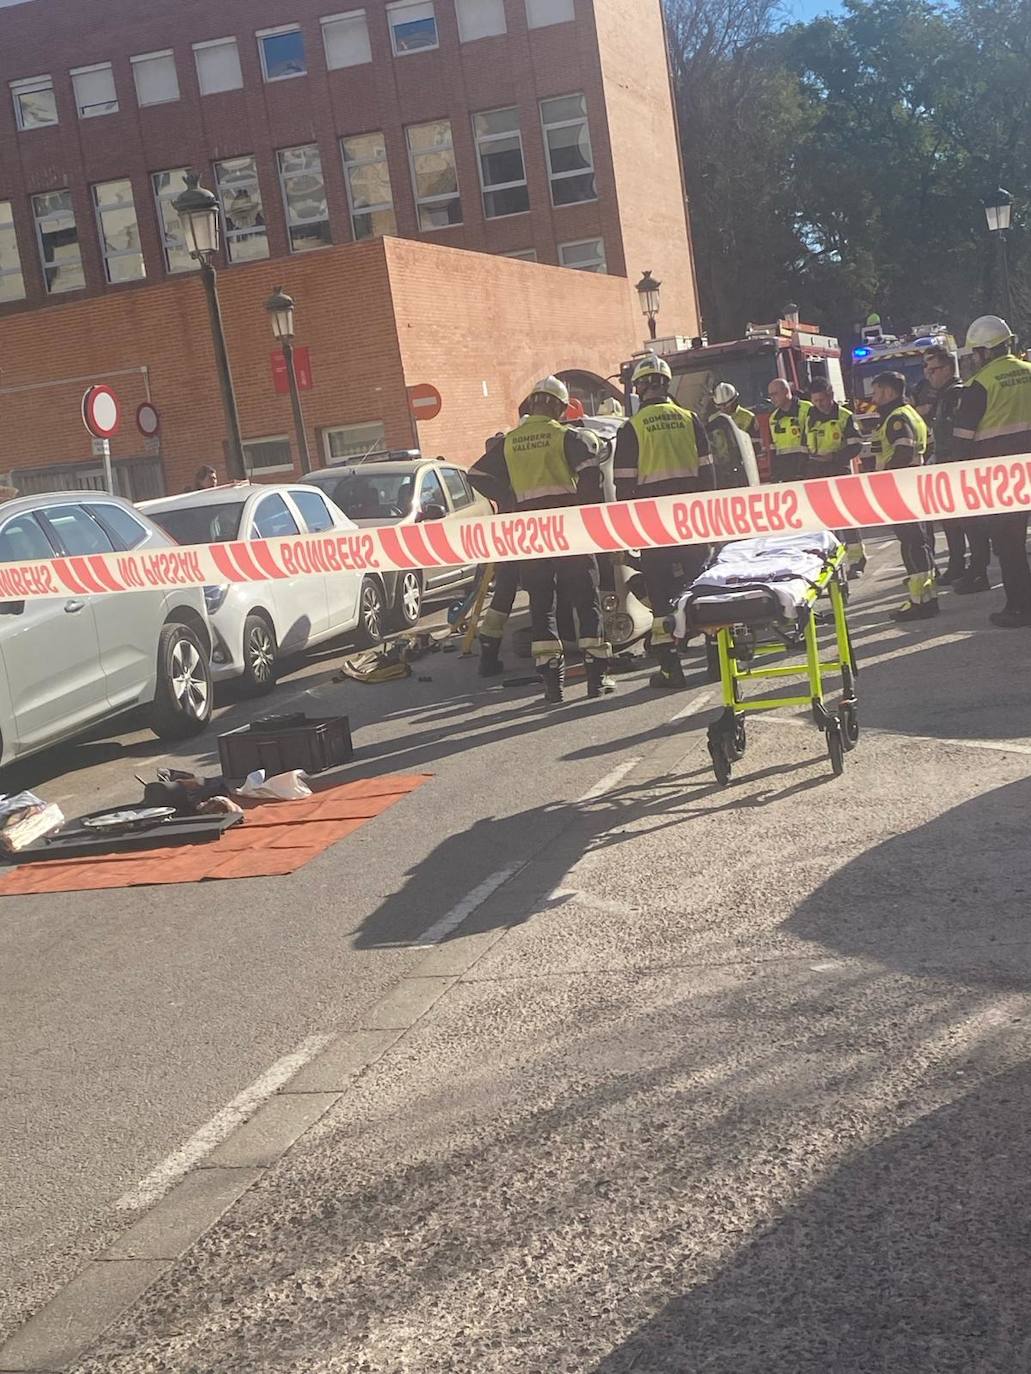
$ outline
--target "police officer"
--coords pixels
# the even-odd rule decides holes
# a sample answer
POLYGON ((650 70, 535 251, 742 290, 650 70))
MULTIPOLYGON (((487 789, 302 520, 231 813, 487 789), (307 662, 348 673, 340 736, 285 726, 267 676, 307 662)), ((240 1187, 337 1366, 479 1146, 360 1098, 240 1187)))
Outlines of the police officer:
POLYGON ((779 377, 769 381, 767 390, 768 396, 774 407, 770 417, 771 444, 773 449, 772 466, 772 478, 774 482, 787 482, 800 480, 804 472, 807 458, 804 436, 805 423, 810 409, 810 402, 796 396, 790 383, 779 377))
MULTIPOLYGON (((839 476, 851 474, 862 449, 862 440, 852 412, 835 400, 831 384, 819 377, 811 385, 811 406, 806 417, 803 435, 807 453, 806 467, 802 475, 806 478, 839 476)), ((838 537, 847 548, 849 577, 857 577, 866 567, 865 550, 859 529, 837 530, 838 537)))
MULTIPOLYGON (((601 465, 603 453, 601 444, 589 430, 574 430, 560 423, 569 403, 569 391, 559 379, 551 375, 536 384, 529 395, 524 419, 499 442, 492 443, 470 474, 473 485, 502 509, 528 511, 599 502, 603 499, 601 465)), ((594 698, 613 688, 605 673, 611 651, 603 636, 597 563, 593 555, 530 559, 519 564, 519 580, 529 595, 533 654, 544 684, 546 702, 557 703, 563 700, 564 670, 563 648, 556 626, 556 604, 559 593, 567 597, 579 621, 579 646, 584 653, 589 697, 594 698)))
MULTIPOLYGON (((927 447, 927 426, 915 408, 905 401, 906 377, 900 372, 884 372, 875 377, 872 384, 872 397, 882 420, 872 440, 876 470, 905 468, 922 464, 927 447)), ((931 618, 939 612, 933 558, 924 526, 916 522, 894 526, 907 576, 908 601, 890 615, 895 621, 908 622, 931 618)))
MULTIPOLYGON (((618 432, 614 461, 614 472, 617 500, 676 495, 715 489, 715 472, 705 428, 698 416, 670 400, 671 369, 664 360, 652 355, 638 362, 631 380, 641 403, 637 412, 618 432)), ((641 550, 641 566, 653 612, 652 651, 661 666, 649 681, 655 688, 676 688, 685 686, 682 666, 668 625, 679 574, 686 582, 696 578, 710 552, 705 544, 641 550)))
MULTIPOLYGON (((1031 364, 1015 357, 1012 351, 1014 337, 1006 321, 991 314, 976 319, 969 328, 966 345, 972 350, 979 369, 967 385, 956 412, 953 433, 957 459, 982 459, 1031 453, 1031 364)), ((1031 627, 1031 576, 1026 549, 1028 513, 1018 511, 983 518, 1000 565, 1006 598, 1004 608, 988 616, 992 624, 1002 628, 1031 627)))
POLYGON ((752 441, 754 447, 757 451, 761 442, 756 414, 741 404, 738 390, 730 382, 718 382, 713 389, 713 401, 716 411, 729 416, 752 441))

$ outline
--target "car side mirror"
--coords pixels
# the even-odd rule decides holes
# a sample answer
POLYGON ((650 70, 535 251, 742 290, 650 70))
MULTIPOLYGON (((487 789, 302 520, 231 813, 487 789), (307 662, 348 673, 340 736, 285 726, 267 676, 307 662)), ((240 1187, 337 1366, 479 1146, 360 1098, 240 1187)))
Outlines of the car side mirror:
POLYGON ((23 600, 0 602, 0 615, 8 615, 13 616, 20 615, 24 612, 26 602, 23 600))
POLYGON ((445 519, 447 512, 444 507, 437 503, 428 503, 422 507, 416 518, 418 522, 445 519))

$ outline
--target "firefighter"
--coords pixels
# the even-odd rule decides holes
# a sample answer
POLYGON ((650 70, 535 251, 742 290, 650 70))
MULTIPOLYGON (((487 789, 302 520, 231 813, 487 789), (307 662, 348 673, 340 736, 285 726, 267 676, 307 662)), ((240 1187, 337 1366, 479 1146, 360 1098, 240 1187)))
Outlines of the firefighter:
POLYGON ((752 441, 757 452, 760 446, 760 437, 756 413, 741 405, 738 389, 728 382, 719 382, 713 389, 713 400, 715 408, 718 412, 729 416, 752 441))
MULTIPOLYGON (((876 470, 905 468, 922 464, 927 447, 927 426, 915 408, 905 401, 906 377, 900 372, 884 372, 873 378, 872 397, 882 420, 872 441, 876 470)), ((891 615, 895 621, 908 622, 932 618, 939 612, 934 564, 924 525, 915 522, 895 526, 907 577, 908 600, 891 615)))
MULTIPOLYGON (((954 434, 956 412, 964 396, 964 387, 958 376, 954 356, 942 346, 933 346, 924 352, 924 371, 935 401, 929 419, 933 441, 933 462, 937 464, 958 461, 954 434)), ((948 563, 944 573, 939 574, 939 583, 952 585, 955 594, 970 595, 990 590, 988 574, 990 543, 983 521, 954 519, 943 522, 948 551, 948 563), (968 545, 970 553, 969 565, 966 558, 968 545)))
MULTIPOLYGON (((616 499, 669 496, 715 489, 715 472, 705 428, 698 416, 670 400, 671 369, 664 360, 652 355, 638 362, 631 380, 641 404, 636 414, 618 431, 614 461, 616 499)), ((655 688, 677 688, 685 686, 683 670, 668 623, 678 580, 694 581, 710 552, 706 545, 641 550, 640 558, 653 614, 651 645, 660 667, 649 681, 655 688)))
MULTIPOLYGON (((569 391, 559 379, 551 375, 536 384, 528 397, 525 416, 502 440, 493 442, 469 474, 474 486, 502 509, 528 511, 600 502, 603 498, 601 464, 604 455, 600 441, 588 430, 574 430, 561 423, 569 403, 569 391)), ((529 595, 533 652, 549 704, 563 701, 564 671, 563 647, 556 626, 556 604, 559 594, 567 598, 579 622, 579 647, 584 652, 589 699, 614 689, 606 671, 611 652, 604 639, 597 562, 593 555, 530 559, 518 565, 518 579, 529 595)))
MULTIPOLYGON (((826 379, 816 378, 811 385, 811 407, 807 415, 803 433, 807 454, 805 478, 850 475, 862 449, 862 440, 852 412, 835 401, 831 385, 826 379)), ((850 578, 858 577, 865 568, 867 560, 860 530, 855 529, 837 531, 837 535, 846 548, 848 556, 848 574, 850 578)))
POLYGON ((810 402, 796 396, 790 383, 778 377, 769 382, 767 391, 774 408, 770 416, 772 455, 772 481, 777 482, 788 482, 802 479, 807 459, 804 437, 805 424, 810 408, 810 402))
MULTIPOLYGON (((1031 364, 1015 357, 1012 351, 1014 338, 1007 322, 995 315, 985 315, 972 322, 967 335, 967 346, 972 350, 979 369, 966 386, 955 415, 953 434, 954 449, 957 459, 983 459, 1025 454, 1031 451, 1031 364)), ((1017 511, 982 518, 1000 565, 1006 600, 1002 610, 992 613, 988 619, 999 628, 1031 627, 1031 576, 1026 549, 1028 513, 1017 511)))

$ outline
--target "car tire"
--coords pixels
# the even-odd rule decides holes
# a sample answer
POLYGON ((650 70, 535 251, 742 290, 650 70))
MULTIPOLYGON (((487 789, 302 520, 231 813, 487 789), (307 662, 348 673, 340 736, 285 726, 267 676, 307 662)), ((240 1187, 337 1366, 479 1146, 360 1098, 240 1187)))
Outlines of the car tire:
POLYGON ((422 575, 416 571, 399 572, 394 605, 391 616, 392 622, 399 628, 403 630, 411 629, 417 624, 421 614, 423 591, 422 575))
POLYGON ((382 584, 376 579, 367 576, 362 582, 359 599, 359 618, 356 634, 357 642, 361 648, 370 648, 378 645, 383 642, 386 620, 386 607, 382 584))
POLYGON ((246 617, 243 633, 243 671, 240 681, 240 690, 245 696, 256 697, 272 692, 276 684, 278 656, 278 647, 275 632, 265 616, 257 613, 251 613, 246 617))
POLYGON ((156 690, 150 713, 149 724, 155 735, 164 740, 183 740, 202 733, 209 723, 212 711, 213 691, 210 665, 207 653, 196 633, 185 624, 168 624, 161 631, 158 645, 156 690))

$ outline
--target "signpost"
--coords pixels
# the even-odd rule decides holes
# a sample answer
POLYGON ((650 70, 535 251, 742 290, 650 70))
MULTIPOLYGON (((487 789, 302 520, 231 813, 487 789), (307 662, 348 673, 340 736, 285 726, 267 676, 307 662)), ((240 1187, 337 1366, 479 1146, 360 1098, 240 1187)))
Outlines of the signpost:
POLYGON ((439 415, 442 407, 442 399, 439 391, 433 386, 429 384, 418 384, 407 388, 410 411, 413 417, 417 421, 434 419, 439 415))
POLYGON ((100 384, 89 387, 82 397, 81 410, 84 426, 92 437, 92 451, 94 456, 103 458, 106 490, 115 494, 111 457, 110 438, 119 432, 121 421, 120 406, 114 392, 105 385, 100 384))

